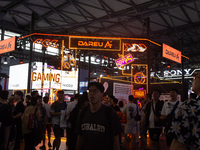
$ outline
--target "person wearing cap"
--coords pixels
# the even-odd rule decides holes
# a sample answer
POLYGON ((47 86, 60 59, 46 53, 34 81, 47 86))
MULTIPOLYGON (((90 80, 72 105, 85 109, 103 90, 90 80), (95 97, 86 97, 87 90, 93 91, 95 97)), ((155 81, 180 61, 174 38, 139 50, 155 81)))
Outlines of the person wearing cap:
MULTIPOLYGON (((171 145, 170 150, 178 150, 176 149, 185 150, 183 149, 191 150, 195 150, 200 149, 200 143, 199 139, 200 135, 200 123, 199 125, 200 119, 200 97, 197 99, 193 99, 185 101, 184 101, 182 105, 179 109, 175 116, 174 120, 172 121, 172 125, 168 133, 169 135, 173 136, 173 140, 171 145)), ((195 72, 193 79, 192 89, 196 95, 200 96, 200 72, 196 73, 195 72)))

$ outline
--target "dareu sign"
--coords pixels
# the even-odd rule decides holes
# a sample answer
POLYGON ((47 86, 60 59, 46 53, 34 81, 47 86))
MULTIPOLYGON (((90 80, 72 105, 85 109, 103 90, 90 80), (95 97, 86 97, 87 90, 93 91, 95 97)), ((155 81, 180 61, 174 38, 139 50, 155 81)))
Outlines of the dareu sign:
POLYGON ((163 43, 163 55, 162 56, 176 62, 181 63, 181 52, 163 43))
POLYGON ((6 53, 7 52, 14 51, 16 48, 16 37, 14 37, 1 41, 0 42, 0 54, 6 53))

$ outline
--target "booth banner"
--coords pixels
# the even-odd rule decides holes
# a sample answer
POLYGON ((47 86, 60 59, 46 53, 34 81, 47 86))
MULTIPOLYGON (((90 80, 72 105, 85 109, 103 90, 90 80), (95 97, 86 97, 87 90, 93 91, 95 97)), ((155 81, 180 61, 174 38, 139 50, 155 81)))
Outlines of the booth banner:
POLYGON ((105 38, 89 37, 70 37, 69 48, 72 49, 77 48, 77 49, 94 50, 98 50, 115 51, 120 51, 121 47, 120 48, 121 43, 120 39, 113 39, 105 38))
POLYGON ((163 43, 162 48, 163 46, 162 56, 166 58, 181 64, 182 55, 181 57, 182 54, 181 51, 175 49, 163 43))
POLYGON ((131 91, 133 88, 132 89, 131 84, 126 84, 114 82, 113 85, 113 95, 118 99, 118 103, 119 101, 123 101, 124 105, 128 104, 129 101, 128 100, 129 95, 131 95, 131 91))
POLYGON ((0 54, 1 54, 13 51, 16 49, 16 37, 11 37, 11 38, 4 40, 0 41, 0 54))
MULTIPOLYGON (((32 89, 41 89, 42 87, 42 81, 43 83, 43 88, 46 89, 54 89, 73 90, 77 90, 78 88, 78 71, 65 71, 57 70, 52 66, 50 66, 46 64, 43 67, 41 62, 37 62, 35 68, 32 72, 31 78, 32 84, 32 89), (44 72, 41 71, 44 70, 44 72)), ((28 73, 28 64, 19 64, 21 65, 10 66, 9 79, 9 83, 8 88, 9 90, 16 89, 14 90, 21 89, 27 89, 28 73)))

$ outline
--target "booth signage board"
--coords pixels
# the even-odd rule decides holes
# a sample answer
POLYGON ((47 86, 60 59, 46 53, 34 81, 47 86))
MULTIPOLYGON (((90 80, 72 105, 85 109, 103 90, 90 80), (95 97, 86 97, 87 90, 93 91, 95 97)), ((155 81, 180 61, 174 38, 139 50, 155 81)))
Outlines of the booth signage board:
POLYGON ((28 63, 26 63, 24 64, 17 65, 11 66, 10 65, 9 72, 8 87, 9 90, 17 89, 15 90, 27 89, 28 73, 28 63))
POLYGON ((130 63, 134 61, 134 59, 132 55, 130 54, 126 55, 124 57, 120 58, 115 61, 116 62, 116 66, 119 67, 121 67, 130 63))
POLYGON ((113 82, 113 94, 118 100, 119 101, 123 101, 124 105, 128 104, 128 98, 130 94, 131 96, 131 90, 133 89, 133 85, 129 84, 125 84, 121 83, 113 82))
POLYGON ((85 37, 70 37, 69 40, 70 40, 69 43, 69 48, 71 49, 75 49, 75 48, 79 49, 92 50, 98 50, 115 51, 120 51, 121 40, 119 39, 112 39, 100 38, 94 37, 96 38, 89 37, 91 38, 85 37))
MULTIPOLYGON (((77 84, 78 86, 78 71, 73 71, 67 72, 69 71, 62 71, 61 73, 61 70, 51 69, 47 67, 44 67, 44 74, 42 74, 42 65, 41 61, 36 63, 37 69, 33 71, 32 76, 32 89, 40 89, 42 85, 42 79, 43 81, 43 88, 46 89, 51 88, 56 89, 60 89, 60 83, 61 85, 61 89, 66 90, 76 90, 78 89, 77 84), (50 78, 50 75, 52 75, 52 78, 50 78), (62 75, 62 79, 61 77, 62 75)), ((8 89, 10 90, 15 89, 27 89, 27 85, 28 77, 27 79, 28 73, 28 64, 19 64, 21 65, 10 66, 9 79, 8 89)))
POLYGON ((181 56, 182 58, 181 54, 182 56, 181 52, 163 43, 163 47, 162 50, 163 48, 162 55, 162 56, 166 58, 181 64, 181 56))
POLYGON ((144 98, 146 94, 146 90, 133 90, 133 96, 136 98, 144 98))
POLYGON ((12 51, 14 51, 16 48, 16 37, 14 37, 4 40, 0 41, 0 54, 6 53, 12 51))

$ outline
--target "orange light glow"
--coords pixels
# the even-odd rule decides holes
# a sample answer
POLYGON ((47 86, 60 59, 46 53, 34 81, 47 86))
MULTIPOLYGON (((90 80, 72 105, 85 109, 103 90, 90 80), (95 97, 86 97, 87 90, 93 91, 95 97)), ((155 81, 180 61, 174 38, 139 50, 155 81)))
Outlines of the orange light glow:
POLYGON ((138 84, 143 84, 145 81, 145 75, 141 72, 137 72, 134 76, 134 82, 136 82, 138 84))
POLYGON ((167 65, 167 68, 170 68, 170 65, 167 65))
POLYGON ((146 90, 133 90, 133 96, 136 98, 144 98, 146 94, 146 90))

